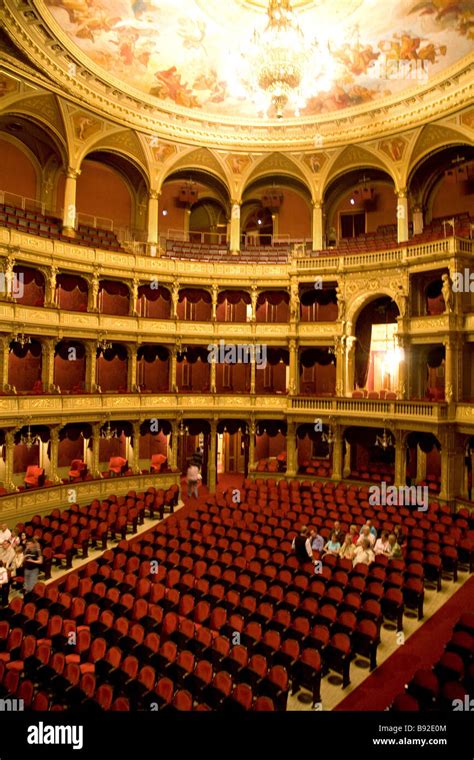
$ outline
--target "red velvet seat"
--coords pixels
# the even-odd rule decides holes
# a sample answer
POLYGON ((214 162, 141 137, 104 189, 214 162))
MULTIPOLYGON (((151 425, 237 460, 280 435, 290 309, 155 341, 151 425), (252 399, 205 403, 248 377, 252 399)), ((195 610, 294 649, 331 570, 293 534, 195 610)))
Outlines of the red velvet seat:
POLYGON ((72 480, 79 479, 84 480, 87 474, 88 470, 86 463, 82 460, 78 459, 74 459, 71 463, 70 469, 68 473, 68 477, 72 480))
POLYGON ((44 469, 36 465, 30 465, 27 467, 26 474, 24 479, 25 487, 30 488, 40 487, 44 485, 45 478, 45 474, 44 469))
POLYGON ((112 476, 118 476, 123 474, 127 471, 128 467, 128 460, 119 456, 111 457, 109 461, 109 474, 112 476))

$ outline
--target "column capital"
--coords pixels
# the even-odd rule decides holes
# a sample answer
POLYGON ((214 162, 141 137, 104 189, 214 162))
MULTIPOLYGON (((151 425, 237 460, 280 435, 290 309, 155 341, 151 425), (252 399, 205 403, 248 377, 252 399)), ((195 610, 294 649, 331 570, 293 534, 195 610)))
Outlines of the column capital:
POLYGON ((148 199, 151 200, 158 200, 161 195, 161 191, 152 189, 148 191, 148 199))
POLYGON ((399 199, 408 197, 408 191, 406 187, 402 188, 399 188, 396 192, 397 196, 399 199))
POLYGON ((67 178, 77 180, 81 173, 81 170, 73 167, 68 167, 66 171, 66 176, 67 178))
POLYGON ((324 201, 320 200, 312 200, 312 208, 316 210, 320 210, 324 208, 324 201))

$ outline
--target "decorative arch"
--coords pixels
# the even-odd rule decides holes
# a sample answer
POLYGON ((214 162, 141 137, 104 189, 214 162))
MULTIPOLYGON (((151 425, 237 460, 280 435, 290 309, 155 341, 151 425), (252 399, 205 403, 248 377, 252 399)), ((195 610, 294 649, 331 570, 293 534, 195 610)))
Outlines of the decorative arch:
POLYGON ((231 178, 224 164, 207 148, 193 148, 185 153, 181 153, 175 160, 170 160, 167 164, 166 169, 161 176, 159 182, 159 188, 160 190, 167 178, 176 172, 182 169, 189 170, 200 170, 210 175, 218 178, 225 187, 229 198, 231 197, 231 178))
POLYGON ((368 167, 380 169, 391 177, 396 189, 398 186, 398 181, 397 174, 393 166, 389 163, 383 160, 373 152, 359 146, 350 145, 342 149, 333 159, 328 162, 321 178, 321 200, 323 200, 329 185, 340 176, 349 170, 358 169, 362 170, 368 167))
POLYGON ((84 148, 78 157, 78 169, 91 153, 102 152, 116 154, 128 160, 141 174, 147 188, 150 186, 150 176, 146 158, 142 147, 135 133, 130 130, 123 130, 106 136, 102 136, 97 140, 88 143, 84 148))
POLYGON ((292 159, 285 155, 280 153, 273 153, 269 156, 263 157, 259 162, 250 166, 247 174, 243 176, 240 189, 239 200, 243 197, 247 189, 257 180, 274 175, 281 175, 296 178, 305 186, 312 200, 314 200, 314 195, 311 174, 306 168, 299 165, 292 159))
POLYGON ((468 144, 469 140, 463 133, 451 128, 440 125, 428 125, 421 128, 417 139, 414 144, 408 161, 406 167, 406 175, 404 178, 405 185, 426 156, 438 149, 444 149, 451 145, 464 144, 468 144))

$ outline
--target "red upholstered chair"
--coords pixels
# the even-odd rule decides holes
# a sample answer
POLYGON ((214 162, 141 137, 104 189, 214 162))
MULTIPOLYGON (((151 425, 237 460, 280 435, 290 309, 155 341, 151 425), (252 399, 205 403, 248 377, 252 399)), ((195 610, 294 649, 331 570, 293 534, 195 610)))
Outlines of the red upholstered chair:
POLYGON ((87 474, 88 470, 86 463, 82 460, 78 459, 74 459, 71 463, 71 468, 68 473, 69 479, 72 480, 79 479, 84 480, 87 474))
POLYGON ((166 456, 162 454, 153 454, 151 458, 150 465, 150 473, 159 473, 163 468, 167 460, 166 456))
POLYGON ((122 475, 127 471, 128 467, 128 461, 122 457, 116 456, 118 457, 111 457, 109 463, 109 474, 112 476, 110 477, 122 475))
POLYGON ((27 469, 26 474, 24 479, 25 487, 28 488, 40 487, 44 485, 45 477, 44 469, 36 465, 30 465, 27 469))

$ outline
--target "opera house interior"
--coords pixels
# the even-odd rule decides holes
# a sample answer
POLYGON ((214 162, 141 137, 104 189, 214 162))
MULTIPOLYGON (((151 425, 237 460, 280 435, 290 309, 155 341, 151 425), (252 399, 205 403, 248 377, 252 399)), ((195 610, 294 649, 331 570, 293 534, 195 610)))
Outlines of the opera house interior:
POLYGON ((139 0, 4 0, 0 4, 0 598, 0 696, 16 698, 32 711, 451 711, 474 694, 474 178, 473 3, 357 0, 139 0))

